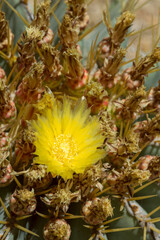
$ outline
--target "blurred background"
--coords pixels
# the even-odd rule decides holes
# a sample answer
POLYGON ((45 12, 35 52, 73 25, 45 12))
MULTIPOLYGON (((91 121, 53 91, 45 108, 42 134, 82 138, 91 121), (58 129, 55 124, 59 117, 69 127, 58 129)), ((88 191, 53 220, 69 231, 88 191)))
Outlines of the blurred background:
MULTIPOLYGON (((137 8, 136 13, 136 18, 133 24, 132 29, 132 30, 137 31, 158 23, 159 22, 160 24, 160 0, 138 0, 137 8)), ((92 0, 88 7, 88 11, 90 18, 89 26, 93 26, 99 21, 102 19, 102 13, 105 9, 106 4, 106 0, 92 0)), ((141 45, 141 49, 142 53, 148 53, 152 51, 152 46, 155 39, 152 39, 160 36, 160 28, 156 26, 157 27, 155 27, 143 32, 142 36, 141 45)), ((135 50, 137 45, 138 39, 138 34, 137 36, 137 40, 135 40, 133 44, 129 49, 128 58, 133 58, 135 55, 135 50)), ((34 0, 29 0, 29 4, 30 8, 32 8, 34 0)), ((121 2, 122 3, 126 1, 121 0, 117 0, 117 2, 121 2)), ((114 0, 108 0, 108 1, 110 5, 112 1, 116 1, 114 0)), ((37 2, 43 1, 41 0, 37 0, 37 2)), ((133 39, 131 37, 130 41, 133 39)))
MULTIPOLYGON (((145 28, 158 23, 158 21, 160 26, 160 1, 160 0, 152 0, 148 1, 144 0, 139 0, 137 5, 136 16, 135 20, 131 29, 136 31, 141 30, 142 27, 145 28), (141 6, 143 6, 139 9, 137 9, 141 6)), ((88 12, 90 16, 90 24, 93 25, 95 24, 101 19, 103 10, 105 10, 105 0, 95 0, 89 5, 88 10, 88 12)), ((157 28, 157 26, 146 31, 142 33, 141 48, 142 52, 146 53, 150 52, 152 48, 153 38, 153 31, 156 38, 156 33, 160 38, 160 30, 159 32, 157 28)), ((138 40, 133 43, 133 44, 130 48, 128 57, 131 58, 135 56, 135 50, 138 40)), ((110 4, 112 0, 109 1, 110 4)), ((159 26, 159 31, 160 29, 160 27, 159 26)))

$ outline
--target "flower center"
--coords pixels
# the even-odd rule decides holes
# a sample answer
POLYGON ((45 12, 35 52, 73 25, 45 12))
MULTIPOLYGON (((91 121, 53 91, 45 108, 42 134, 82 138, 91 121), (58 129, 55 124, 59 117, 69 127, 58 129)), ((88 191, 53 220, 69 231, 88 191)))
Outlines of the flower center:
POLYGON ((62 134, 59 135, 59 136, 55 138, 55 140, 53 144, 52 153, 53 154, 55 159, 60 162, 63 163, 67 163, 76 156, 78 151, 77 150, 77 145, 70 135, 62 134))

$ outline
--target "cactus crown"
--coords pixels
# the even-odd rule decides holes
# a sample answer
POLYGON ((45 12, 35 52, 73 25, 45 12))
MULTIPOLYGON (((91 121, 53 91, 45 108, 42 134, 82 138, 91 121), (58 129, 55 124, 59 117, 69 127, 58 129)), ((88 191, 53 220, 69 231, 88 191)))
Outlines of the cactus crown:
POLYGON ((117 231, 120 239, 160 239, 159 220, 159 197, 160 159, 158 150, 160 130, 160 82, 158 85, 158 64, 160 60, 160 49, 158 45, 159 37, 154 41, 152 51, 143 57, 140 53, 141 36, 144 30, 137 32, 129 32, 135 18, 136 1, 120 1, 126 4, 120 13, 111 11, 120 8, 118 1, 112 1, 109 13, 107 0, 105 10, 102 15, 102 21, 88 28, 89 17, 87 9, 91 1, 85 0, 74 0, 58 1, 54 4, 48 0, 39 2, 34 0, 34 6, 32 11, 27 0, 4 0, 0 5, 0 79, 0 201, 0 239, 34 239, 40 235, 40 239, 50 240, 55 239, 60 240, 77 239, 101 240, 114 239, 117 231), (139 34, 139 40, 134 60, 128 60, 126 55, 132 42, 128 43, 128 37, 139 34), (112 15, 117 18, 113 25, 112 15), (124 231, 131 231, 129 237, 124 231), (154 81, 155 85, 148 85, 154 81), (82 231, 82 235, 76 234, 82 231))

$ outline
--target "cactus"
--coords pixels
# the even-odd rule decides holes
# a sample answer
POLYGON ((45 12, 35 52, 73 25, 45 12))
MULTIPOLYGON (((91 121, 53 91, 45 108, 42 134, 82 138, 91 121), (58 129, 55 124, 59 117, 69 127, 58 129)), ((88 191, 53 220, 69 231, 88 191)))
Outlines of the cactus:
POLYGON ((106 9, 103 13, 103 20, 90 29, 87 25, 89 18, 87 11, 87 7, 90 1, 84 0, 70 0, 53 2, 49 0, 39 2, 34 0, 34 8, 32 12, 27 0, 2 0, 0 4, 0 55, 0 166, 0 240, 24 239, 65 240, 72 239, 98 240, 131 239, 156 240, 160 239, 160 223, 159 211, 160 189, 159 191, 160 165, 159 139, 160 131, 160 88, 158 66, 160 59, 160 49, 156 38, 152 52, 145 56, 140 56, 140 42, 143 31, 130 33, 130 28, 136 16, 135 9, 136 1, 125 1, 125 6, 121 9, 119 1, 112 1, 109 8, 106 0, 106 9), (132 34, 139 35, 139 42, 136 52, 136 58, 132 61, 126 61, 126 54, 129 44, 127 40, 132 34))

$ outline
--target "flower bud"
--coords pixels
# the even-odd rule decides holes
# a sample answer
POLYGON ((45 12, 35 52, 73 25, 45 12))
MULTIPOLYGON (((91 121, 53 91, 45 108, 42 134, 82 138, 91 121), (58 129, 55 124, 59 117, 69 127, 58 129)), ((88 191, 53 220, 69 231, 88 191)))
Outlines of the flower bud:
POLYGON ((92 225, 96 225, 103 224, 103 221, 107 219, 108 217, 113 215, 113 208, 112 208, 110 200, 106 197, 101 197, 103 198, 95 198, 92 200, 88 201, 83 205, 82 209, 82 213, 84 216, 84 220, 88 223, 92 225))
POLYGON ((36 208, 37 202, 34 194, 34 190, 30 191, 27 189, 22 189, 18 190, 14 190, 16 191, 11 195, 10 204, 10 208, 13 213, 19 216, 22 216, 31 214, 36 208))
POLYGON ((47 170, 46 166, 42 165, 33 165, 29 170, 29 171, 24 174, 24 183, 27 187, 31 187, 35 189, 36 190, 43 189, 47 187, 52 181, 53 177, 52 177, 51 173, 48 173, 47 170))
POLYGON ((53 219, 51 220, 45 225, 44 230, 44 239, 47 240, 69 240, 71 233, 71 229, 69 224, 63 219, 57 219, 55 220, 53 219))
POLYGON ((8 185, 12 182, 13 178, 13 174, 12 176, 11 174, 13 170, 12 171, 12 167, 9 161, 7 160, 5 160, 1 162, 0 165, 0 187, 4 187, 8 185))

